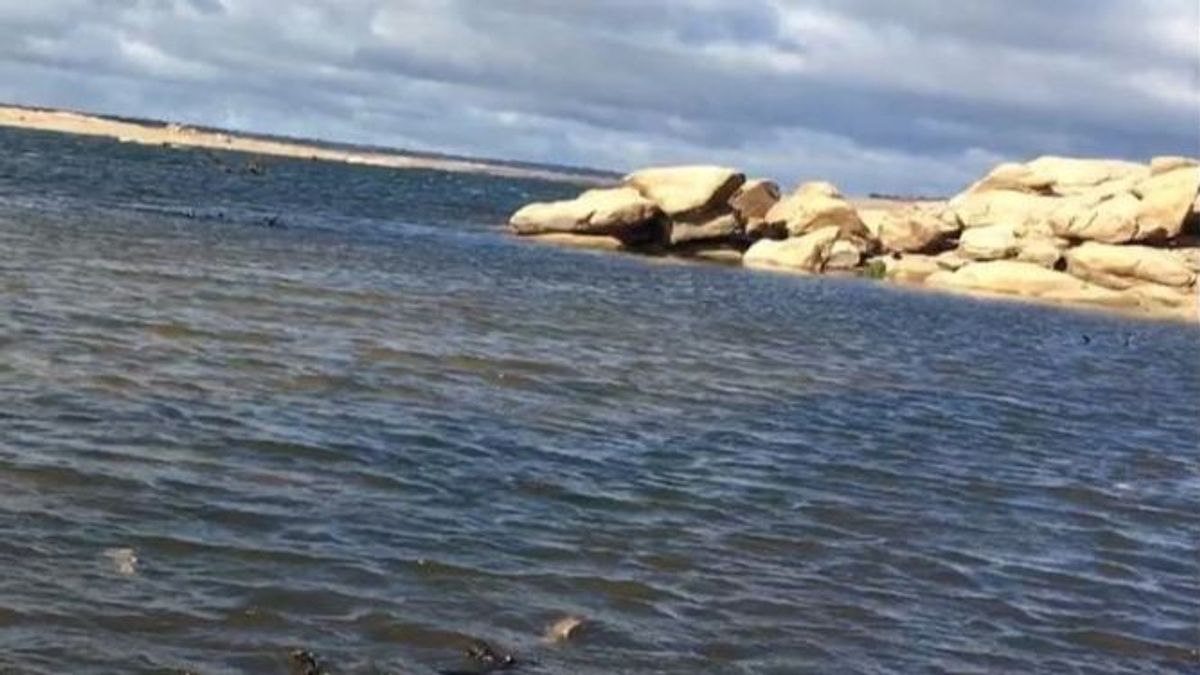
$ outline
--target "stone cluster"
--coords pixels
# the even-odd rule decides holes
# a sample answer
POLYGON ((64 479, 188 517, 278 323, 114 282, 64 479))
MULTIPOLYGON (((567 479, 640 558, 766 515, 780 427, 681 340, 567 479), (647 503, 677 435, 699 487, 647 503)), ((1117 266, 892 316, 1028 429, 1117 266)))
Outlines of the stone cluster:
POLYGON ((1143 165, 1124 161, 1043 157, 1025 164, 1003 164, 958 195, 945 201, 850 200, 828 181, 805 182, 785 196, 771 180, 749 180, 735 169, 707 166, 656 168, 635 172, 614 187, 590 190, 570 201, 530 204, 513 215, 510 225, 517 234, 565 244, 708 259, 759 268, 810 274, 860 273, 941 290, 988 295, 1009 295, 1054 302, 1086 304, 1196 319, 1198 274, 1200 265, 1200 161, 1167 156, 1143 165))

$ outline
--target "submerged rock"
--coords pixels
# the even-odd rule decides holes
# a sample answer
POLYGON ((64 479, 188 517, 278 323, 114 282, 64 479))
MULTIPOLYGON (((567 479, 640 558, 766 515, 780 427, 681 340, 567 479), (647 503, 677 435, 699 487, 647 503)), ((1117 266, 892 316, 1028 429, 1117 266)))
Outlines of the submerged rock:
POLYGON ((115 571, 123 576, 132 576, 136 575, 138 571, 139 559, 134 549, 130 548, 111 548, 105 550, 103 554, 111 563, 115 571))
POLYGON ((568 616, 560 619, 549 626, 546 631, 543 637, 544 641, 551 643, 559 643, 566 642, 578 636, 585 626, 585 619, 577 616, 568 616))

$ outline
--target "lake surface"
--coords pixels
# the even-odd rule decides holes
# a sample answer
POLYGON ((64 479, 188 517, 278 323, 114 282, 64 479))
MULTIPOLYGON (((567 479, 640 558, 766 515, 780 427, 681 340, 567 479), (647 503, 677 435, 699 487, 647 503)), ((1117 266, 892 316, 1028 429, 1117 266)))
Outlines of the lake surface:
POLYGON ((285 673, 290 648, 314 649, 339 673, 429 673, 464 666, 458 654, 475 637, 519 652, 529 673, 1194 673, 1200 665, 1200 329, 1074 311, 911 293, 865 281, 800 278, 544 247, 506 237, 500 225, 521 202, 573 193, 569 185, 267 159, 263 176, 242 171, 247 159, 0 129, 0 673, 285 673), (580 639, 556 647, 540 641, 546 625, 571 613, 590 619, 580 639))

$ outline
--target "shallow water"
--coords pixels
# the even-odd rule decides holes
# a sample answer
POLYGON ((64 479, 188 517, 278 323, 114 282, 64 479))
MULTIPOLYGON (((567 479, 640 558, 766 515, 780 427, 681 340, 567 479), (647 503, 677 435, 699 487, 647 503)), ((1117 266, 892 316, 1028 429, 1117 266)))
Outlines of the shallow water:
POLYGON ((457 653, 474 637, 518 650, 531 673, 1030 673, 1195 673, 1200 636, 1200 381, 1197 328, 1063 310, 908 293, 867 282, 798 278, 541 247, 505 237, 497 225, 521 202, 570 193, 567 185, 269 160, 264 177, 240 172, 241 158, 0 130, 0 634, 0 673, 283 673, 289 648, 313 648, 342 673, 424 673, 461 665, 457 653), (581 639, 560 647, 540 643, 543 628, 568 613, 591 619, 581 639))

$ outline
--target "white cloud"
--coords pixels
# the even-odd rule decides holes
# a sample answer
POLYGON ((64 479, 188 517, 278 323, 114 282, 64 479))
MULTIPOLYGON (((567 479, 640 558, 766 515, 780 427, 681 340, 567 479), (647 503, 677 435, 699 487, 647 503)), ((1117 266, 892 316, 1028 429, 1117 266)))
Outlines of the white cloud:
POLYGON ((1200 6, 1192 0, 985 0, 953 4, 938 0, 613 0, 602 3, 564 0, 296 0, 285 3, 266 0, 0 0, 0 95, 17 102, 77 107, 423 149, 618 168, 672 161, 718 161, 791 180, 820 174, 855 190, 953 190, 989 162, 1043 152, 1144 157, 1159 153, 1200 153, 1196 121, 1200 116, 1200 6))

